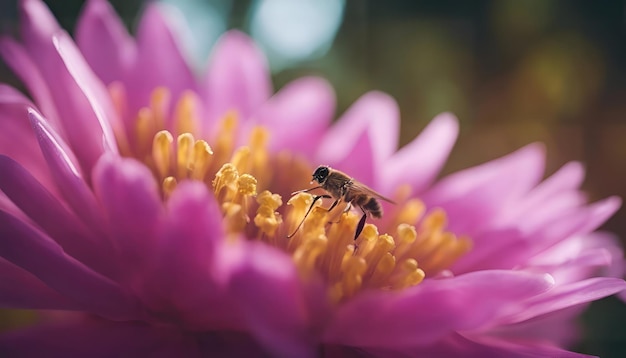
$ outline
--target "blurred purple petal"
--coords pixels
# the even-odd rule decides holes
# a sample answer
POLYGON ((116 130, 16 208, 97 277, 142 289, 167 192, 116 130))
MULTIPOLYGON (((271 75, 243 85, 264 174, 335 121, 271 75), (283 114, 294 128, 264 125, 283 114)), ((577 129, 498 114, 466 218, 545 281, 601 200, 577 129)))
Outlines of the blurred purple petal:
POLYGON ((307 157, 311 158, 328 126, 334 113, 335 107, 335 101, 333 89, 326 80, 315 77, 304 77, 289 83, 276 94, 264 103, 254 116, 260 125, 271 130, 269 145, 270 150, 276 152, 287 149, 296 150, 307 157))
POLYGON ((508 313, 498 321, 501 323, 506 324, 524 321, 545 314, 574 306, 583 303, 589 302, 617 293, 626 289, 626 283, 621 279, 600 277, 602 278, 592 278, 564 285, 559 285, 548 292, 540 296, 529 298, 517 311, 508 313))
POLYGON ((162 207, 156 183, 150 171, 143 165, 131 159, 123 159, 110 155, 104 155, 96 164, 93 175, 94 189, 108 221, 109 233, 112 240, 112 245, 119 255, 121 271, 126 271, 125 275, 129 280, 139 271, 144 268, 146 260, 152 259, 154 248, 162 214, 162 207))
POLYGON ((447 212, 449 219, 449 230, 458 233, 465 233, 473 236, 490 225, 492 220, 498 217, 499 211, 512 200, 518 199, 524 195, 539 182, 543 174, 545 157, 543 145, 533 144, 525 147, 509 155, 478 166, 455 173, 443 179, 425 194, 423 198, 428 207, 441 207, 447 212))
POLYGON ((77 304, 78 308, 108 317, 112 319, 130 319, 139 317, 138 308, 135 301, 131 298, 114 282, 96 273, 74 259, 66 255, 58 244, 38 231, 8 214, 0 211, 0 235, 3 239, 0 243, 0 256, 31 273, 53 289, 66 296, 77 304))
POLYGON ((49 87, 53 86, 63 88, 63 91, 51 91, 57 112, 60 117, 69 142, 82 150, 76 153, 83 168, 90 171, 98 157, 105 151, 117 152, 117 145, 113 136, 112 127, 119 128, 119 120, 104 86, 91 70, 71 39, 64 31, 54 30, 47 19, 52 17, 43 3, 32 0, 24 0, 21 13, 23 24, 22 31, 29 54, 38 67, 49 87))
POLYGON ((142 294, 147 305, 162 311, 173 311, 191 329, 199 330, 218 327, 231 329, 239 326, 236 308, 230 297, 225 296, 225 278, 220 276, 215 267, 215 253, 224 238, 220 211, 215 200, 203 184, 189 182, 179 184, 167 203, 168 216, 160 231, 157 242, 152 243, 154 254, 149 266, 142 294))
POLYGON ((552 287, 555 281, 548 275, 511 271, 480 271, 448 279, 429 280, 414 288, 398 294, 388 293, 373 293, 355 298, 350 305, 345 305, 339 309, 324 336, 325 342, 368 347, 400 349, 408 347, 431 344, 458 330, 477 329, 487 324, 501 313, 506 311, 513 302, 542 294, 552 287), (473 309, 480 306, 480 310, 473 309))
POLYGON ((479 358, 487 357, 492 358, 520 358, 539 357, 552 358, 556 357, 561 358, 581 358, 590 356, 561 349, 548 344, 541 344, 525 342, 510 341, 485 337, 464 336, 460 334, 455 334, 447 339, 428 347, 422 347, 410 350, 408 356, 427 357, 456 357, 479 358))
POLYGON ((236 110, 241 121, 246 121, 254 112, 258 108, 270 97, 272 90, 268 66, 264 55, 249 37, 241 32, 233 30, 224 34, 218 41, 213 49, 204 83, 206 100, 209 113, 209 120, 215 121, 222 117, 230 110, 236 110))
POLYGON ((5 62, 25 84, 32 97, 36 100, 38 107, 50 121, 52 126, 64 137, 64 131, 51 92, 51 88, 49 87, 39 69, 30 57, 22 45, 9 38, 0 38, 0 54, 5 62))
POLYGON ((449 113, 443 113, 433 119, 429 125, 410 143, 403 147, 386 162, 382 171, 381 186, 380 190, 390 193, 400 185, 408 183, 412 188, 414 194, 418 194, 425 190, 435 179, 448 157, 458 135, 459 128, 458 121, 455 116, 449 113))
POLYGON ((15 357, 35 357, 39 356, 58 357, 140 357, 146 356, 155 357, 199 357, 199 348, 194 336, 186 335, 175 327, 157 326, 131 322, 123 323, 95 320, 90 321, 83 321, 42 325, 37 327, 9 333, 0 336, 0 355, 15 357))
POLYGON ((0 153, 4 154, 11 157, 25 167, 30 172, 47 188, 56 194, 57 192, 49 173, 46 163, 34 134, 28 118, 28 110, 33 107, 29 100, 12 87, 0 84, 0 132, 4 136, 0 142, 0 153))
POLYGON ((73 153, 67 146, 49 126, 45 120, 35 111, 29 109, 29 117, 36 136, 53 178, 56 183, 59 190, 68 203, 83 220, 97 232, 102 233, 103 220, 100 210, 93 194, 83 179, 82 174, 76 164, 76 160, 73 156, 73 153))
POLYGON ((105 84, 126 79, 128 75, 136 55, 136 49, 134 41, 127 31, 121 20, 107 1, 101 0, 89 0, 83 10, 79 18, 76 29, 76 41, 86 60, 95 73, 105 84))
POLYGON ((73 302, 47 286, 33 275, 0 257, 0 306, 8 308, 37 309, 62 309, 69 310, 78 308, 78 306, 73 302))
POLYGON ((172 97, 175 101, 186 90, 197 90, 196 81, 176 38, 171 27, 185 25, 179 23, 173 24, 173 17, 167 17, 165 11, 177 11, 163 4, 149 3, 140 21, 137 32, 137 58, 132 69, 128 83, 128 93, 131 113, 135 113, 140 107, 148 104, 152 91, 159 86, 164 86, 170 90, 172 97))
POLYGON ((397 148, 399 129, 399 110, 397 104, 393 98, 381 92, 369 92, 354 103, 328 131, 319 145, 317 156, 318 163, 328 165, 350 173, 361 182, 375 187, 379 186, 372 175, 363 170, 354 173, 349 170, 365 166, 382 167, 397 148), (356 174, 361 172, 369 177, 362 177, 356 174))
POLYGON ((250 243, 241 246, 241 254, 239 258, 238 267, 234 270, 230 286, 235 299, 243 312, 243 316, 250 330, 270 352, 277 356, 315 357, 315 350, 312 338, 312 332, 308 332, 310 315, 300 284, 298 273, 292 260, 285 254, 262 244, 250 243))
POLYGON ((102 254, 111 251, 102 238, 97 238, 56 198, 20 165, 12 159, 0 154, 0 170, 3 174, 0 178, 0 189, 8 195, 14 203, 67 252, 73 257, 102 273, 111 273, 113 270, 102 254))

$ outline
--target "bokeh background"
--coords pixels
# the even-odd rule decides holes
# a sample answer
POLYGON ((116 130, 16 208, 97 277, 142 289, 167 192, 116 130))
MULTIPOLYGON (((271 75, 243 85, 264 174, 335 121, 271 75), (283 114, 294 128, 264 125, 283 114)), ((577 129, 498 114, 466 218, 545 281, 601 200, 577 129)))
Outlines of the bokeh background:
MULTIPOLYGON (((402 115, 401 145, 406 144, 439 112, 454 112, 462 122, 460 138, 444 171, 448 173, 504 155, 530 142, 541 141, 547 146, 549 174, 571 159, 585 162, 588 172, 584 187, 592 201, 617 194, 626 199, 626 5, 624 1, 546 0, 419 1, 406 0, 161 0, 181 11, 170 11, 189 26, 180 32, 190 59, 199 72, 216 38, 226 29, 238 28, 254 36, 268 54, 276 88, 299 76, 314 74, 327 78, 336 90, 339 115, 363 93, 375 89, 390 93, 399 103, 402 115)), ((582 317, 584 338, 575 350, 604 357, 626 357, 626 305, 613 297, 596 302, 582 317)), ((73 31, 83 0, 45 0, 64 28, 73 31)), ((0 31, 5 34, 17 33, 17 0, 0 0, 0 31)), ((144 2, 139 0, 110 0, 132 32, 144 2)), ((622 209, 603 227, 626 240, 626 209, 622 209)), ((4 64, 0 62, 0 81, 22 87, 4 64)), ((4 315, 5 322, 0 322, 0 329, 14 323, 4 315)), ((18 320, 23 322, 28 313, 20 313, 18 320)))

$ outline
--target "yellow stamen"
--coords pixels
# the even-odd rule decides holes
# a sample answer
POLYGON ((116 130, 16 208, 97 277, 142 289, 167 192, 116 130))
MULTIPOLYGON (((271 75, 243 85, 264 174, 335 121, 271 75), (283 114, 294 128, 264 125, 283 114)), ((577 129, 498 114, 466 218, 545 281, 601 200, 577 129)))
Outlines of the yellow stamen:
POLYGON ((213 153, 212 149, 206 141, 202 140, 199 140, 194 143, 193 156, 194 160, 191 166, 191 178, 197 180, 203 180, 209 167, 213 153))
POLYGON ((178 136, 177 141, 177 178, 186 178, 188 177, 193 160, 194 149, 195 139, 191 133, 183 133, 178 136))
POLYGON ((176 130, 178 134, 187 133, 197 133, 198 123, 196 112, 199 100, 193 91, 186 90, 181 96, 176 106, 174 114, 174 121, 176 130))
POLYGON ((255 225, 260 229, 263 234, 267 235, 270 239, 274 238, 277 229, 282 222, 281 215, 275 211, 282 205, 282 200, 278 194, 273 194, 266 190, 257 195, 257 201, 259 205, 254 221, 255 225))
POLYGON ((149 108, 156 128, 165 128, 165 120, 168 113, 169 108, 171 99, 171 94, 168 88, 164 87, 158 87, 151 93, 150 102, 149 108))
POLYGON ((177 180, 173 177, 169 176, 171 177, 167 177, 163 180, 162 187, 163 192, 166 199, 169 198, 172 193, 176 187, 177 185, 177 180))
POLYGON ((153 160, 160 178, 165 177, 168 173, 169 169, 171 165, 171 146, 173 142, 173 137, 169 132, 162 130, 164 131, 160 131, 154 136, 152 150, 152 158, 153 160))
POLYGON ((216 166, 220 166, 225 163, 231 155, 235 147, 237 123, 237 113, 234 111, 228 111, 221 122, 217 134, 214 141, 215 145, 213 146, 216 154, 214 158, 214 163, 216 166))

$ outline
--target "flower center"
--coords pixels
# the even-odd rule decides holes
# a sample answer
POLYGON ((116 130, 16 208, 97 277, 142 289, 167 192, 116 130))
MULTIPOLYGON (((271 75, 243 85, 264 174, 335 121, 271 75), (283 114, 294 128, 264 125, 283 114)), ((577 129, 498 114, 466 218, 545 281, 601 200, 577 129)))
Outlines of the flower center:
MULTIPOLYGON (((368 222, 358 237, 354 237, 361 213, 345 211, 345 203, 329 211, 329 203, 314 199, 313 195, 306 193, 295 194, 283 206, 283 198, 295 190, 306 189, 313 167, 303 159, 287 152, 270 154, 266 148, 269 130, 261 127, 252 128, 245 146, 236 147, 238 122, 236 112, 229 113, 220 122, 213 139, 204 140, 196 114, 198 101, 192 92, 184 93, 169 114, 170 96, 167 89, 159 88, 153 92, 149 106, 139 110, 134 126, 118 137, 124 155, 137 158, 150 168, 161 185, 163 199, 166 200, 181 180, 197 180, 205 183, 214 192, 223 214, 226 233, 235 240, 242 237, 263 241, 290 254, 303 277, 321 276, 329 288, 329 296, 335 302, 342 302, 360 291, 370 289, 395 290, 417 285, 426 277, 434 276, 444 271, 471 248, 471 240, 446 231, 446 215, 440 208, 428 212, 421 201, 409 198, 409 188, 400 188, 394 198, 399 204, 390 210, 378 227, 368 222), (379 234, 379 227, 390 233, 379 234)), ((109 88, 119 108, 123 107, 123 89, 115 84, 109 88)))

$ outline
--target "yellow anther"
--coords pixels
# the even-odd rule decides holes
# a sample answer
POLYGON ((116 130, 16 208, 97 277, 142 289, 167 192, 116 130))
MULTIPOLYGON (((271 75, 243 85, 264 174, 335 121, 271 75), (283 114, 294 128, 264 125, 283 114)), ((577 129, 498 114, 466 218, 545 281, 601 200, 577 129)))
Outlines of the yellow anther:
POLYGON ((176 105, 174 116, 175 125, 177 133, 196 133, 198 125, 198 123, 196 112, 198 104, 198 99, 194 92, 187 90, 181 96, 176 105))
POLYGON ((239 178, 239 174, 236 168, 230 163, 225 163, 216 174, 215 178, 212 183, 214 191, 216 196, 225 195, 234 195, 237 187, 237 179, 239 178), (228 189, 226 193, 222 194, 224 189, 228 189))
POLYGON ((400 224, 407 223, 412 224, 417 222, 423 215, 425 211, 425 205, 420 200, 414 199, 410 199, 403 205, 399 212, 394 221, 395 225, 396 226, 400 224))
POLYGON ((165 119, 169 110, 170 103, 171 97, 171 93, 167 87, 157 87, 151 94, 149 107, 151 111, 153 123, 154 123, 156 128, 160 129, 165 128, 165 119))
POLYGON ((415 241, 417 237, 417 233, 415 227, 411 225, 405 224, 400 224, 397 228, 397 240, 396 238, 397 247, 394 252, 397 257, 403 257, 411 247, 415 241))
POLYGON ((351 297, 357 290, 361 288, 363 282, 363 278, 362 276, 366 269, 367 265, 364 259, 359 257, 353 256, 349 252, 345 252, 344 261, 342 265, 343 273, 342 285, 343 297, 351 297))
POLYGON ((392 284, 392 288, 396 289, 400 289, 416 285, 420 283, 425 277, 425 273, 422 269, 418 268, 418 264, 416 260, 412 259, 407 259, 400 263, 398 268, 399 268, 392 284))
POLYGON ((305 241, 302 245, 300 245, 293 255, 294 260, 300 269, 304 271, 305 274, 310 274, 315 271, 317 260, 323 255, 327 248, 328 240, 323 236, 319 236, 305 241))
POLYGON ((387 251, 380 259, 373 269, 371 276, 368 281, 368 287, 376 287, 385 286, 385 282, 388 278, 395 268, 396 263, 396 259, 394 255, 387 251))
POLYGON ((137 150, 139 155, 142 156, 146 153, 147 149, 155 131, 155 124, 154 124, 151 112, 148 108, 141 108, 138 112, 136 123, 136 134, 137 150))
POLYGON ((364 227, 362 232, 357 240, 358 247, 357 254, 360 256, 365 257, 373 250, 375 245, 378 238, 378 232, 377 227, 371 224, 366 224, 364 227))
POLYGON ((230 162, 241 172, 249 172, 250 166, 250 161, 251 151, 249 147, 243 146, 238 149, 234 154, 230 162))
POLYGON ((268 185, 272 177, 273 172, 266 170, 269 164, 269 153, 267 149, 267 144, 269 136, 269 131, 263 127, 257 126, 252 129, 249 141, 251 152, 249 167, 249 172, 253 174, 262 185, 268 185))
POLYGON ((237 181, 238 189, 238 194, 246 196, 255 196, 257 192, 257 183, 256 179, 252 176, 248 174, 244 174, 239 177, 237 181))
POLYGON ((177 177, 180 179, 187 178, 190 171, 191 164, 193 160, 194 148, 195 139, 191 133, 183 133, 178 136, 177 141, 177 177))
POLYGON ((172 135, 166 130, 159 131, 154 137, 152 148, 152 158, 158 173, 161 178, 165 177, 168 173, 170 168, 171 162, 171 154, 173 139, 172 135))
POLYGON ((373 246, 371 250, 367 254, 365 258, 369 265, 368 273, 371 274, 375 268, 379 260, 385 255, 391 251, 395 247, 395 243, 392 237, 385 234, 386 235, 381 235, 373 241, 373 246))
POLYGON ((241 205, 231 202, 226 202, 221 206, 225 216, 224 219, 227 233, 238 233, 242 232, 248 223, 249 219, 246 212, 241 205))
POLYGON ((257 202, 262 206, 266 206, 274 210, 278 209, 282 204, 282 200, 280 195, 276 194, 272 194, 272 193, 266 190, 259 194, 257 198, 257 202))
POLYGON ((211 148, 207 142, 203 140, 199 140, 194 143, 193 154, 194 159, 192 169, 191 178, 198 180, 203 180, 209 167, 211 159, 213 152, 211 148))
POLYGON ((170 176, 163 179, 162 188, 164 195, 165 199, 169 198, 172 193, 173 192, 177 185, 177 181, 174 177, 170 176))
POLYGON ((235 137, 235 133, 237 126, 237 115, 236 111, 229 111, 222 120, 214 140, 214 146, 216 154, 214 159, 216 165, 223 165, 231 155, 234 148, 236 139, 235 137))
POLYGON ((441 231, 446 224, 446 214, 442 209, 436 208, 429 214, 425 217, 422 226, 424 229, 432 231, 441 231))
POLYGON ((254 150, 262 150, 266 147, 269 136, 269 133, 267 129, 263 127, 258 126, 254 127, 250 135, 250 141, 249 139, 250 147, 254 150))

